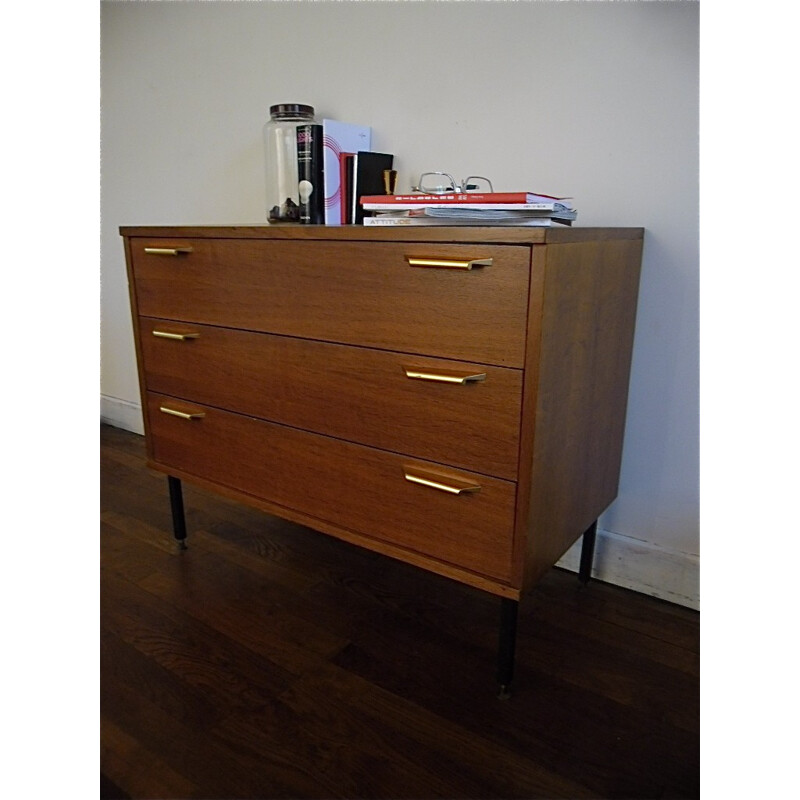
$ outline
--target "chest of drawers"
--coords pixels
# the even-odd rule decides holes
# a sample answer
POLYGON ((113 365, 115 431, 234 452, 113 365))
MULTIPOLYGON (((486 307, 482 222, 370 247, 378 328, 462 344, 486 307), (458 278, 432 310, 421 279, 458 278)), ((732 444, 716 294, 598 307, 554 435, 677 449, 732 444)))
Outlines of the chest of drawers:
POLYGON ((149 465, 169 475, 177 538, 185 538, 179 481, 187 480, 315 529, 503 597, 499 680, 506 686, 513 663, 513 626, 517 600, 596 520, 617 494, 643 234, 641 229, 455 228, 389 229, 311 226, 123 227, 149 465))

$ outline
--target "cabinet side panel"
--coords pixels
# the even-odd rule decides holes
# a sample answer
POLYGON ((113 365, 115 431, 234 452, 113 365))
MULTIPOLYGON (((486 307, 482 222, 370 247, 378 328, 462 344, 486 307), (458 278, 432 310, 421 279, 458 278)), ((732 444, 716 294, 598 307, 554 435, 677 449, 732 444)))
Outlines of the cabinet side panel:
MULTIPOLYGON (((545 253, 540 349, 535 397, 535 421, 530 468, 530 497, 524 583, 526 589, 551 567, 617 496, 642 250, 641 239, 547 245, 545 253)), ((521 464, 521 474, 528 468, 521 464)))
POLYGON ((530 525, 531 486, 534 445, 536 430, 536 415, 542 329, 544 283, 547 247, 541 245, 531 247, 530 272, 522 400, 521 407, 518 464, 518 479, 513 550, 512 584, 520 589, 524 588, 530 525))

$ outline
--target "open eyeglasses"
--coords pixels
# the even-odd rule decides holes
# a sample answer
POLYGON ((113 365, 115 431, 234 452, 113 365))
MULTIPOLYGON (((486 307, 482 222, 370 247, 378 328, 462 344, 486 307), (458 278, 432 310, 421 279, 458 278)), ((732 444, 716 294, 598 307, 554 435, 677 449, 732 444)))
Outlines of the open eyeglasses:
POLYGON ((468 176, 458 184, 451 174, 440 172, 427 172, 421 174, 417 185, 412 187, 412 191, 427 194, 437 194, 481 192, 494 192, 490 179, 480 176, 468 176))

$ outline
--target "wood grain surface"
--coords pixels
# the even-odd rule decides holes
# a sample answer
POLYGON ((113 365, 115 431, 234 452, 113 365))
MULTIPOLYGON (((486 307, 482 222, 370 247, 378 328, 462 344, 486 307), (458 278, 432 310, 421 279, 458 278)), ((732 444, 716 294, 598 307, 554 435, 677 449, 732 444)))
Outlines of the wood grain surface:
POLYGON ((476 474, 260 420, 194 403, 179 402, 169 397, 150 394, 149 403, 154 460, 160 469, 171 474, 188 474, 238 491, 246 503, 249 495, 274 505, 278 514, 282 508, 306 515, 310 526, 320 519, 328 523, 327 532, 345 531, 380 540, 504 583, 509 580, 516 483, 476 474), (480 487, 477 492, 458 495, 410 482, 405 476, 408 471, 437 475, 441 484, 457 486, 464 481, 480 487), (165 408, 179 412, 205 415, 189 421, 161 411, 165 408))
POLYGON ((280 336, 142 317, 140 321, 142 355, 146 384, 152 391, 231 410, 288 425, 512 480, 516 478, 522 386, 522 370, 280 336), (408 378, 406 369, 430 373, 481 374, 484 380, 462 384, 408 378), (182 341, 154 336, 152 332, 196 336, 182 341))
POLYGON ((505 366, 521 367, 524 357, 530 247, 483 244, 400 243, 392 242, 286 241, 227 239, 161 239, 138 237, 131 241, 132 265, 139 315, 202 323, 505 366), (492 259, 492 265, 468 270, 410 267, 406 257, 449 259, 492 259), (191 250, 178 256, 150 255, 145 249, 173 247, 191 250))

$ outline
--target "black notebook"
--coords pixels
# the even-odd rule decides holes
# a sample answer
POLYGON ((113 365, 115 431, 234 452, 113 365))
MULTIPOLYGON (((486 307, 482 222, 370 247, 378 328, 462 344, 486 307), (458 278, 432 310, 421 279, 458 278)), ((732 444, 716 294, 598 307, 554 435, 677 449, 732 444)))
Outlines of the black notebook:
POLYGON ((368 195, 385 194, 383 172, 393 168, 393 154, 364 151, 358 151, 353 160, 353 205, 352 220, 354 224, 363 224, 364 211, 360 203, 360 197, 368 195))

